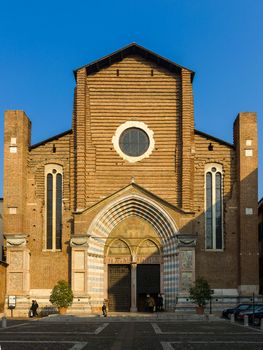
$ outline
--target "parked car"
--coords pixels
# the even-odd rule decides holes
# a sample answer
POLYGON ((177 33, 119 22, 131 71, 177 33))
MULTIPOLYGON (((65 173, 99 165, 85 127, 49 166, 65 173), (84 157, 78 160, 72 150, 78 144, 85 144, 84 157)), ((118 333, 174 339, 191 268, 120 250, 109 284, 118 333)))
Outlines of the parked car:
POLYGON ((237 305, 238 306, 232 308, 224 309, 222 313, 222 317, 230 319, 232 314, 236 315, 238 312, 247 310, 252 304, 250 303, 244 303, 237 305))
POLYGON ((238 313, 236 317, 238 321, 243 321, 246 314, 248 317, 249 324, 250 323, 255 323, 253 324, 258 325, 260 324, 260 320, 263 316, 263 305, 261 304, 254 304, 254 311, 253 309, 253 305, 251 305, 246 311, 242 311, 238 313), (254 322, 253 320, 254 317, 254 322))
POLYGON ((254 322, 253 320, 253 316, 250 316, 250 322, 254 324, 256 326, 260 326, 261 322, 261 320, 263 317, 263 311, 257 310, 254 314, 254 322))

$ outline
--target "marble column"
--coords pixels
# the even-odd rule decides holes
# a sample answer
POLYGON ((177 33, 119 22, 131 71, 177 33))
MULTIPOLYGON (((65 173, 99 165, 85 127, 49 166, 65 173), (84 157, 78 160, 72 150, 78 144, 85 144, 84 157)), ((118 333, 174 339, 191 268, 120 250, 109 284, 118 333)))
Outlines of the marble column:
POLYGON ((137 312, 137 265, 136 263, 132 263, 131 266, 131 306, 130 311, 133 312, 137 312))

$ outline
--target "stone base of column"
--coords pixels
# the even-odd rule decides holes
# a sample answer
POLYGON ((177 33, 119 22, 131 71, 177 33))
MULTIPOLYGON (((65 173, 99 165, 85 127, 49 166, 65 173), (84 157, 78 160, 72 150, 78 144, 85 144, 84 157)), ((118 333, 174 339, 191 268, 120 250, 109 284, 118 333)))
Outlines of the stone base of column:
POLYGON ((137 307, 131 307, 130 310, 130 312, 137 312, 137 310, 138 312, 137 307))

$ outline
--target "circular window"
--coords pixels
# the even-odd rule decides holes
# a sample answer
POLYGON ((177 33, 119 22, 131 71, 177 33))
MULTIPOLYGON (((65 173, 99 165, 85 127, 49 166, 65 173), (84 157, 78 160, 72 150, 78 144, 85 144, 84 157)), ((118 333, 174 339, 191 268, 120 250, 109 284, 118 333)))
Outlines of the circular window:
POLYGON ((137 121, 128 121, 123 124, 119 125, 114 134, 112 138, 112 142, 115 150, 122 158, 131 163, 134 163, 143 159, 149 157, 154 149, 155 141, 154 143, 153 132, 145 123, 137 121))
POLYGON ((122 152, 129 156, 136 157, 143 155, 148 149, 150 144, 148 134, 147 136, 146 132, 141 129, 135 127, 131 127, 123 131, 119 139, 119 145, 122 152))

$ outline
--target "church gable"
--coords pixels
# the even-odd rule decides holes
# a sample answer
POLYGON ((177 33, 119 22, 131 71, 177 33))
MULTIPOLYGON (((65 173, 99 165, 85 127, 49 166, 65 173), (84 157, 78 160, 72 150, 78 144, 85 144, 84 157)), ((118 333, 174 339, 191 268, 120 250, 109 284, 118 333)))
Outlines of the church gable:
POLYGON ((79 70, 85 69, 87 75, 97 72, 102 69, 108 67, 114 63, 119 62, 125 58, 131 56, 136 56, 140 57, 145 58, 150 62, 155 63, 159 66, 164 68, 172 72, 179 72, 183 69, 187 70, 191 75, 191 80, 193 80, 195 73, 191 70, 180 65, 179 65, 172 61, 159 55, 154 52, 147 49, 135 43, 134 43, 122 48, 106 56, 79 68, 74 71, 75 77, 76 77, 79 70))
MULTIPOLYGON (((85 118, 89 118, 91 130, 92 144, 105 155, 112 146, 112 138, 118 126, 128 121, 137 121, 142 122, 154 129, 161 140, 161 134, 164 130, 175 144, 179 135, 179 127, 181 84, 181 78, 179 74, 173 74, 142 58, 138 57, 127 57, 120 62, 112 65, 108 68, 104 69, 93 75, 88 75, 86 83, 86 99, 88 106, 88 113, 85 118)), ((115 162, 120 160, 116 152, 112 152, 111 157, 115 162)))
MULTIPOLYGON (((118 188, 126 186, 131 180, 131 173, 136 178, 136 182, 161 196, 165 191, 164 199, 178 206, 178 174, 180 174, 180 155, 175 156, 176 150, 180 149, 182 105, 182 78, 180 68, 173 72, 141 55, 130 55, 93 74, 86 74, 86 70, 78 71, 76 109, 76 126, 74 131, 76 142, 80 144, 83 131, 87 153, 86 164, 85 183, 89 183, 87 202, 78 207, 83 208, 97 202, 101 197, 115 192, 118 188), (129 122, 134 127, 138 127, 136 123, 142 124, 151 132, 153 141, 150 155, 132 164, 116 150, 116 130, 129 122), (108 176, 109 172, 111 176, 110 181, 108 176), (144 164, 148 164, 147 169, 144 164)), ((79 176, 83 169, 78 170, 79 176)), ((80 145, 78 150, 84 146, 80 145)))

